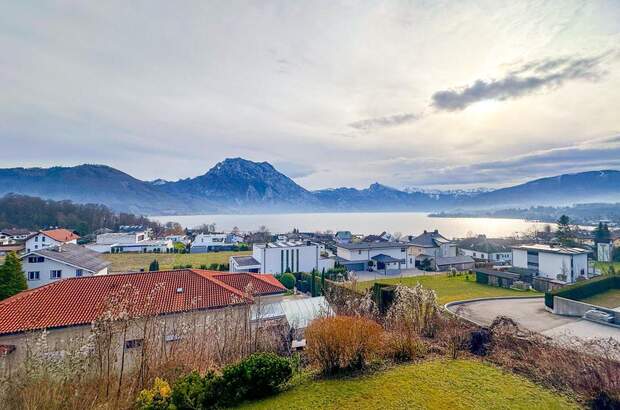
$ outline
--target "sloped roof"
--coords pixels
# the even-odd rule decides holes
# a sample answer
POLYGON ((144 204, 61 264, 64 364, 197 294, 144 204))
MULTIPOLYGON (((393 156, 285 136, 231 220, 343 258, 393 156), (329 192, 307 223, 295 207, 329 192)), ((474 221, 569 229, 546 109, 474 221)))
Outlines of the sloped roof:
POLYGON ((484 237, 476 237, 472 238, 467 238, 462 240, 458 242, 458 247, 464 249, 480 252, 486 253, 509 252, 511 251, 511 247, 507 245, 507 241, 491 239, 488 239, 484 237))
MULTIPOLYGON (((244 282, 229 279, 225 282, 216 278, 234 274, 225 274, 213 271, 185 269, 180 270, 103 275, 64 279, 59 281, 23 292, 0 302, 0 334, 18 333, 23 331, 90 324, 102 315, 108 308, 111 299, 121 297, 132 301, 131 310, 134 315, 158 315, 208 309, 222 308, 226 306, 253 303, 251 299, 240 289, 244 282)), ((258 293, 265 289, 268 293, 277 288, 284 289, 282 285, 277 286, 267 275, 242 274, 243 278, 251 275, 258 285, 258 293)))
POLYGON ((456 264, 473 263, 475 262, 473 258, 469 256, 456 256, 452 257, 437 257, 436 260, 436 264, 439 266, 443 266, 447 265, 456 264))
POLYGON ((197 271, 203 274, 209 275, 219 281, 233 287, 242 292, 248 292, 251 290, 253 295, 265 295, 282 293, 288 290, 273 276, 268 274, 246 273, 231 273, 207 271, 197 271))
POLYGON ((379 254, 372 257, 370 258, 373 260, 379 262, 391 263, 398 262, 402 262, 405 260, 395 258, 389 255, 383 254, 379 254))
POLYGON ((411 239, 410 243, 413 245, 423 247, 438 247, 442 244, 452 242, 444 237, 436 231, 430 232, 425 231, 415 238, 411 239))
POLYGON ((102 258, 100 253, 94 251, 81 246, 69 243, 65 243, 61 245, 57 245, 33 251, 23 256, 22 259, 26 258, 28 255, 35 254, 74 266, 94 272, 98 272, 111 264, 109 262, 102 258))
POLYGON ((40 231, 39 233, 43 234, 57 241, 62 242, 66 242, 76 240, 80 238, 80 236, 69 230, 62 228, 57 229, 40 231))

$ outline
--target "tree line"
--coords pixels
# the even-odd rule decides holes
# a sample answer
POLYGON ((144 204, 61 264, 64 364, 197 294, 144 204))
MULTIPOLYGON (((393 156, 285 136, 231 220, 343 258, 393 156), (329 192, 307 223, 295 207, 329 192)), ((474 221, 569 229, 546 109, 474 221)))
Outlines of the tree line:
POLYGON ((127 213, 117 213, 104 205, 98 204, 78 204, 68 200, 56 201, 23 195, 9 194, 0 198, 0 229, 9 228, 19 228, 37 230, 55 226, 63 227, 74 231, 83 236, 90 234, 100 229, 105 228, 116 230, 121 226, 132 226, 137 225, 151 228, 158 233, 163 229, 162 225, 145 217, 127 213))

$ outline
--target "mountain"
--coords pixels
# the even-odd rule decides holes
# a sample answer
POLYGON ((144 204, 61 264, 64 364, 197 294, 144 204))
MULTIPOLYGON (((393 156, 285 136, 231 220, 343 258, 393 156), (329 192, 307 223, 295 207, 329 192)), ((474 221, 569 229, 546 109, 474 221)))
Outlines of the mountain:
POLYGON ((184 212, 190 212, 192 208, 187 206, 173 196, 161 191, 148 183, 134 178, 127 174, 105 165, 91 165, 85 164, 73 167, 25 168, 0 169, 0 196, 10 193, 15 193, 57 200, 69 199, 77 203, 97 203, 104 204, 116 210, 147 214, 173 211, 184 212))
POLYGON ((562 175, 534 180, 523 184, 482 193, 473 197, 460 201, 457 205, 466 208, 504 208, 508 206, 529 206, 540 205, 563 206, 579 203, 591 202, 620 202, 620 171, 610 170, 601 170, 562 175))
POLYGON ((187 179, 161 184, 161 189, 176 196, 181 195, 189 195, 201 198, 206 198, 215 203, 224 205, 228 210, 247 211, 275 211, 296 209, 301 210, 308 210, 317 209, 320 205, 316 197, 310 192, 300 186, 288 177, 278 171, 270 164, 266 162, 259 163, 239 158, 231 158, 217 164, 205 174, 191 179, 187 179))
POLYGON ((103 165, 82 165, 70 167, 0 169, 0 196, 10 193, 22 194, 57 200, 68 199, 78 203, 102 203, 116 210, 142 214, 243 213, 326 211, 441 211, 459 209, 493 209, 542 205, 560 206, 588 202, 620 202, 620 172, 610 170, 586 172, 539 179, 515 186, 495 190, 447 191, 425 191, 417 189, 400 190, 376 182, 365 189, 339 188, 310 191, 300 186, 266 162, 254 162, 239 158, 231 158, 220 162, 203 175, 171 182, 161 179, 142 181, 113 168, 103 165))

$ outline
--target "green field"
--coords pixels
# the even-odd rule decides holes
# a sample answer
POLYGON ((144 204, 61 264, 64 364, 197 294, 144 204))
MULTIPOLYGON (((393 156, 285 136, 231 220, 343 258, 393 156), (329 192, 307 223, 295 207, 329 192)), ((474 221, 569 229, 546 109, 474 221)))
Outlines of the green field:
POLYGON ((588 298, 580 299, 581 302, 587 303, 595 305, 600 306, 611 308, 615 308, 620 307, 620 289, 610 289, 605 292, 597 294, 588 298))
POLYGON ((103 254, 102 256, 111 263, 110 272, 117 272, 138 271, 142 269, 148 270, 149 265, 155 258, 159 263, 160 270, 167 270, 179 265, 187 265, 191 264, 193 268, 198 268, 202 265, 209 265, 213 263, 226 264, 229 262, 229 257, 235 255, 250 255, 250 251, 242 252, 216 252, 196 254, 172 254, 140 253, 132 254, 128 253, 114 254, 103 254))
MULTIPOLYGON (((418 283, 427 288, 434 289, 438 295, 439 303, 443 304, 454 301, 486 297, 511 296, 518 297, 543 295, 534 291, 521 291, 497 287, 481 284, 475 282, 475 275, 469 275, 469 280, 467 280, 465 275, 450 277, 445 274, 433 275, 377 280, 380 283, 396 284, 401 283, 407 286, 414 286, 418 283)), ((366 289, 372 287, 375 281, 358 282, 358 289, 366 289)))
POLYGON ((417 364, 401 365, 388 370, 357 378, 306 381, 276 396, 260 401, 246 404, 240 407, 246 409, 425 409, 579 409, 576 402, 537 385, 520 376, 505 372, 491 365, 471 360, 434 360, 417 364))

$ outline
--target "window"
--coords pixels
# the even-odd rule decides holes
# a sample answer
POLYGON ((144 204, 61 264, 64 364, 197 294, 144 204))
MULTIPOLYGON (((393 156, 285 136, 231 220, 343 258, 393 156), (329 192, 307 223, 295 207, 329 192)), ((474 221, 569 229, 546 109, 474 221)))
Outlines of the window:
POLYGON ((83 276, 83 269, 76 269, 76 277, 79 277, 83 276))
POLYGON ((498 254, 496 254, 496 260, 499 260, 500 259, 500 255, 498 254))
POLYGON ((30 256, 32 257, 28 257, 28 263, 40 263, 44 262, 44 258, 40 256, 30 256))
POLYGON ((46 241, 46 237, 44 236, 41 238, 43 243, 44 242, 46 241))
POLYGON ((50 279, 60 279, 62 275, 62 270, 51 270, 50 273, 50 279))
POLYGON ((39 237, 37 236, 35 236, 35 242, 38 242, 39 237))
POLYGON ((299 272, 300 271, 299 266, 299 249, 297 249, 296 252, 296 272, 299 272))
POLYGON ((30 281, 39 280, 40 278, 40 272, 38 271, 30 271, 32 272, 28 272, 28 280, 30 281))
POLYGON ((358 250, 358 254, 361 255, 362 251, 360 250, 358 250))
POLYGON ((281 268, 280 270, 283 274, 285 270, 284 267, 284 250, 281 250, 281 268))
POLYGON ((35 245, 35 249, 38 249, 38 245, 35 245))
POLYGON ((126 340, 125 343, 125 349, 130 349, 134 348, 141 347, 143 342, 143 339, 133 339, 131 340, 126 340))

